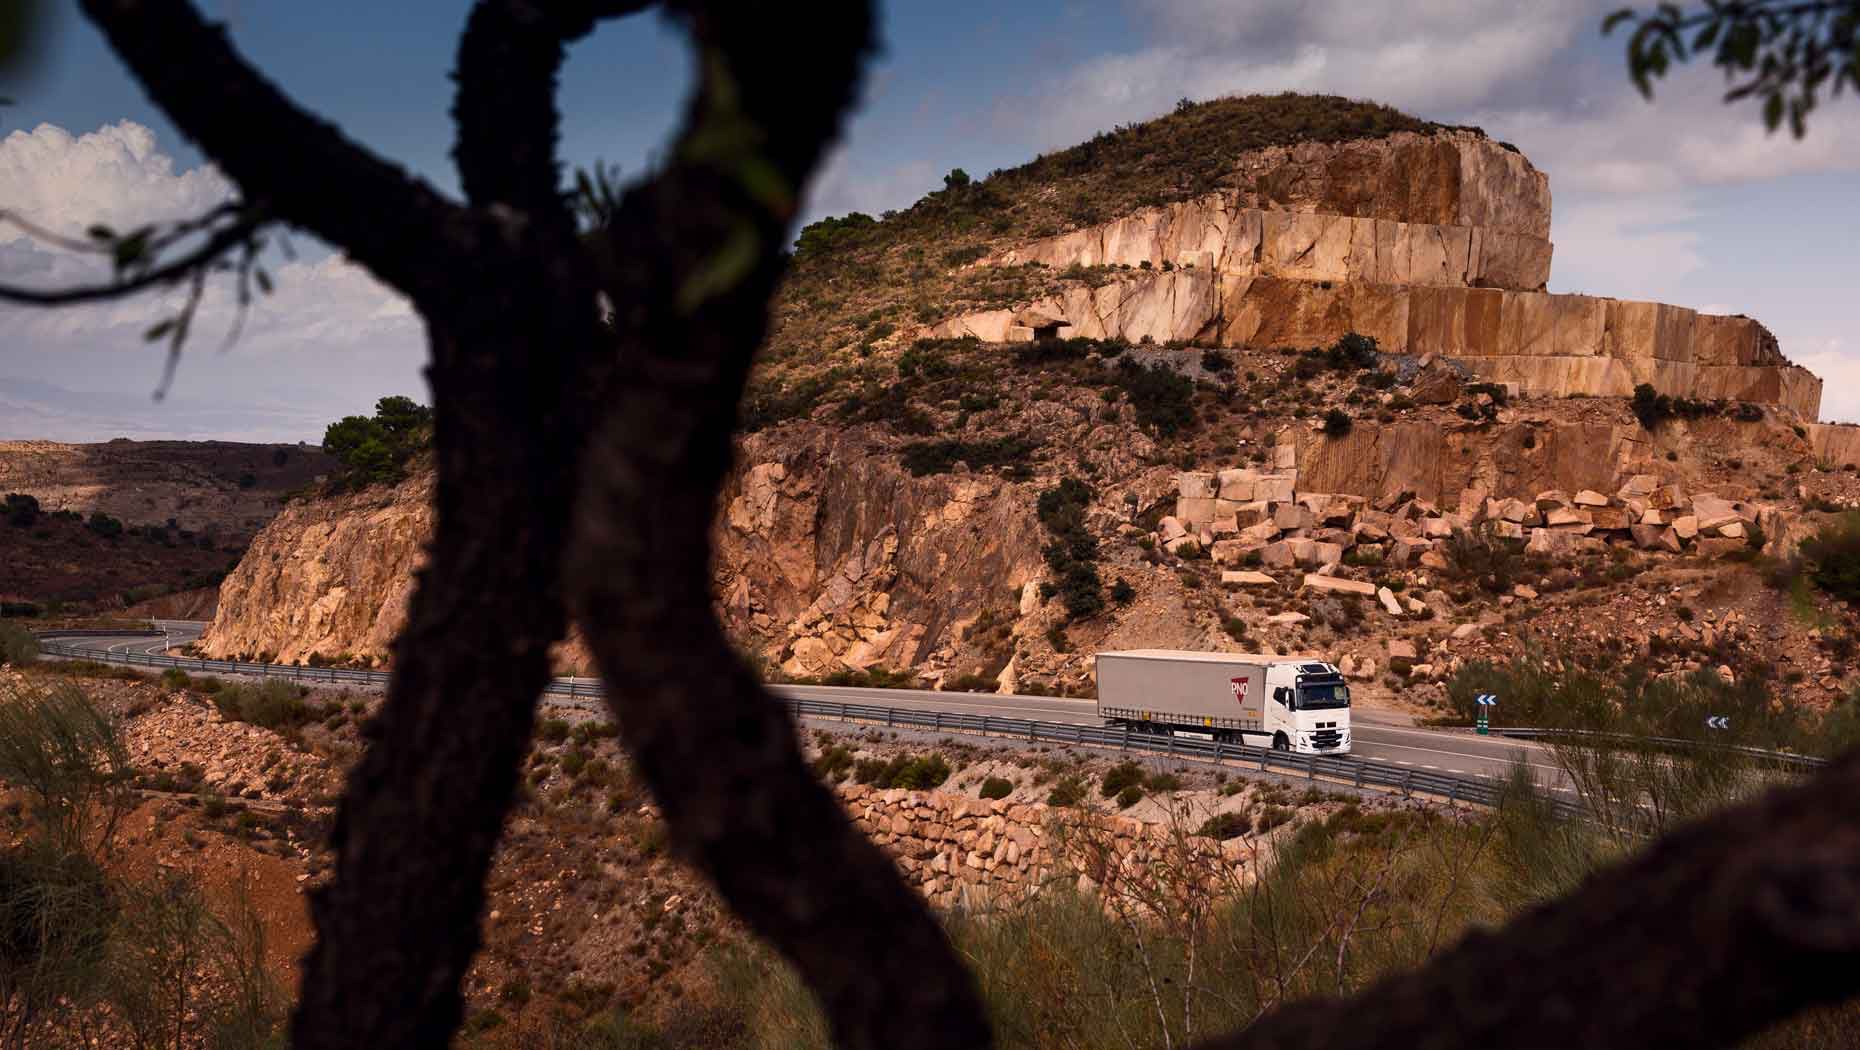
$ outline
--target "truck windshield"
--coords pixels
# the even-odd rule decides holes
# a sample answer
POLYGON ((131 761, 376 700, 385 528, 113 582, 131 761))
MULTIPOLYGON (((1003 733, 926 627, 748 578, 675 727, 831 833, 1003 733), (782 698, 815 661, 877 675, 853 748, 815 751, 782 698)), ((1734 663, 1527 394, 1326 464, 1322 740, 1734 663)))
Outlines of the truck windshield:
POLYGON ((1300 685, 1297 690, 1297 701, 1299 710, 1307 710, 1345 708, 1349 707, 1349 688, 1342 684, 1324 684, 1322 685, 1300 685))

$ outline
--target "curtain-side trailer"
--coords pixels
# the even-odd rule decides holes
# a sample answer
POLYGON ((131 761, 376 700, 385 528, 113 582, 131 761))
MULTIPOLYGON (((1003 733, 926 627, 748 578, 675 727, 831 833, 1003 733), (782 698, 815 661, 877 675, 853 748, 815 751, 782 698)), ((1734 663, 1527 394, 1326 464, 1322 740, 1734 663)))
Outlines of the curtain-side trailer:
POLYGON ((1335 665, 1314 658, 1161 650, 1131 650, 1096 654, 1098 713, 1108 725, 1124 725, 1150 732, 1249 742, 1306 754, 1345 754, 1351 750, 1349 688, 1335 665))

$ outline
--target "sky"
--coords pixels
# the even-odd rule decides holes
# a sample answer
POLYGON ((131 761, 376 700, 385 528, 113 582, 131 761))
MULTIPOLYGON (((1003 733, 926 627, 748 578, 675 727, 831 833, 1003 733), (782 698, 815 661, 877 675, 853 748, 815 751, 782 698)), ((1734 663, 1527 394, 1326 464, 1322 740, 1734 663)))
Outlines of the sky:
MULTIPOLYGON (((1019 3, 909 0, 882 4, 884 51, 871 68, 860 109, 810 189, 805 217, 906 207, 958 166, 977 176, 1170 109, 1178 99, 1291 89, 1374 99, 1433 120, 1475 124, 1518 147, 1551 178, 1555 250, 1550 290, 1648 299, 1759 318, 1776 333, 1786 354, 1824 377, 1823 419, 1860 420, 1860 97, 1824 102, 1804 140, 1764 132, 1751 106, 1723 106, 1721 77, 1707 66, 1681 70, 1644 102, 1626 79, 1621 40, 1600 37, 1599 18, 1620 0, 1023 0, 1019 3)), ((404 300, 315 240, 296 235, 293 259, 273 258, 274 294, 259 299, 231 340, 237 310, 229 286, 210 289, 169 397, 157 402, 163 352, 141 334, 174 306, 158 294, 97 306, 51 310, 0 305, 0 439, 106 440, 113 437, 317 441, 326 423, 394 392, 426 399, 422 324, 404 300)), ((194 215, 235 191, 164 118, 85 20, 60 3, 29 70, 0 77, 0 169, 0 209, 62 233, 194 215)), ((209 17, 226 21, 236 46, 298 101, 451 195, 459 189, 450 158, 450 66, 468 3, 196 0, 209 17)), ((608 24, 573 48, 562 80, 563 158, 569 169, 606 161, 630 177, 649 170, 672 129, 692 68, 681 36, 650 14, 608 24)), ((108 276, 97 260, 65 253, 0 224, 0 282, 48 288, 108 276)))

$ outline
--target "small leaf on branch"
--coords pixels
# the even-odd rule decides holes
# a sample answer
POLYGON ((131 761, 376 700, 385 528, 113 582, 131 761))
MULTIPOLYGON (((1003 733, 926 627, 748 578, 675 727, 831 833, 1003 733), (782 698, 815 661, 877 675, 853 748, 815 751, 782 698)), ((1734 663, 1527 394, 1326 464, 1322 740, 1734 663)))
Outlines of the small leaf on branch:
POLYGON ((151 342, 159 340, 170 333, 175 327, 176 319, 170 318, 157 323, 146 330, 143 337, 145 341, 151 342))

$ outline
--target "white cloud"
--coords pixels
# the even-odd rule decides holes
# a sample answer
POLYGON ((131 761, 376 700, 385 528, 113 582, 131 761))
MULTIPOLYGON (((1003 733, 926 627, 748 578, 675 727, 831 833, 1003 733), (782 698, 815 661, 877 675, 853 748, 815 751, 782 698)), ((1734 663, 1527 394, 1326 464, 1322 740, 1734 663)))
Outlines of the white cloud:
POLYGON ((1551 173, 1553 191, 1602 194, 1642 194, 1762 180, 1796 174, 1860 171, 1860 107, 1839 103, 1820 108, 1810 117, 1810 133, 1800 141, 1785 131, 1766 133, 1753 106, 1724 104, 1722 76, 1707 66, 1695 66, 1679 71, 1658 85, 1653 102, 1644 101, 1619 71, 1598 82, 1599 97, 1573 109, 1522 108, 1475 110, 1465 118, 1520 146, 1539 168, 1551 173))
POLYGON ((1696 210, 1682 195, 1644 195, 1631 197, 1593 198, 1558 207, 1553 212, 1552 238, 1555 244, 1550 291, 1582 293, 1633 299, 1662 299, 1680 279, 1702 267, 1701 236, 1684 225, 1698 216, 1696 210))
MULTIPOLYGON (((314 437, 321 428, 308 422, 359 409, 381 393, 425 394, 416 372, 425 352, 422 323, 405 299, 318 243, 299 239, 299 258, 267 257, 275 293, 254 295, 237 340, 225 354, 216 353, 239 319, 236 289, 229 276, 211 279, 198 310, 173 401, 166 409, 143 408, 160 375, 161 353, 141 339, 148 326, 175 313, 185 296, 178 290, 155 291, 109 302, 49 309, 0 304, 0 376, 14 376, 6 410, 17 419, 32 418, 31 398, 44 396, 40 414, 63 433, 95 426, 95 437, 115 436, 136 420, 160 433, 193 433, 186 413, 204 413, 251 434, 251 412, 233 419, 207 410, 214 403, 254 410, 271 403, 272 418, 293 437, 314 437), (90 416, 74 407, 85 396, 106 397, 132 394, 132 401, 90 416)), ((0 139, 0 202, 41 226, 68 237, 99 221, 120 230, 202 214, 233 195, 233 186, 210 165, 179 172, 148 129, 127 120, 77 137, 50 124, 0 139)), ((98 258, 42 244, 15 227, 0 228, 0 283, 55 289, 108 280, 108 266, 98 258)))
POLYGON ((1229 94, 1297 90, 1369 98, 1436 117, 1486 104, 1510 88, 1528 97, 1541 96, 1535 85, 1578 34, 1593 29, 1605 4, 1597 0, 1546 4, 1501 0, 1420 0, 1396 5, 1342 0, 1134 0, 1134 18, 1150 30, 1143 46, 1094 58, 1049 81, 1038 92, 1038 106, 1019 98, 1003 102, 1001 122, 1036 123, 1039 148, 1062 147, 1111 125, 1156 116, 1182 97, 1204 99, 1229 94))

